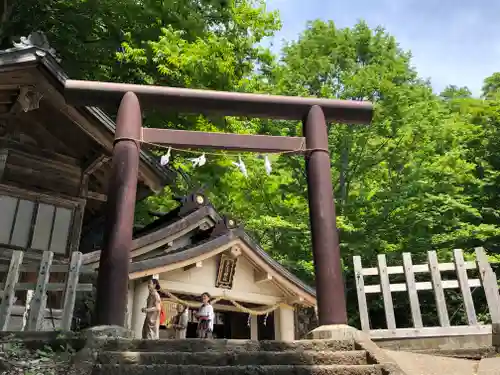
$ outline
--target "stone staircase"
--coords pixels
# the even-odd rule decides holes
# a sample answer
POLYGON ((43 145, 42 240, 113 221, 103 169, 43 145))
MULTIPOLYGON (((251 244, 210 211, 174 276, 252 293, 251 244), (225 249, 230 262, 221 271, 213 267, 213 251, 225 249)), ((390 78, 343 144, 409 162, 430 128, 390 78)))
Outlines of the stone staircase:
POLYGON ((375 360, 371 354, 351 340, 304 340, 293 342, 235 340, 199 340, 195 339, 150 341, 127 339, 117 339, 108 341, 97 351, 92 373, 96 375, 144 375, 149 374, 188 375, 326 375, 384 375, 391 373, 375 360))

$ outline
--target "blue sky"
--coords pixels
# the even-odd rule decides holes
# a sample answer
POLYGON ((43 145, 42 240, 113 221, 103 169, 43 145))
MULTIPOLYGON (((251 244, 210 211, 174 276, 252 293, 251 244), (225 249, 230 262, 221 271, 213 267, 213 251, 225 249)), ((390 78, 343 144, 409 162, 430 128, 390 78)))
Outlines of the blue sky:
POLYGON ((383 25, 389 33, 395 36, 403 50, 411 50, 413 57, 413 64, 423 78, 430 78, 434 89, 438 92, 448 85, 466 86, 476 95, 480 94, 483 79, 500 69, 500 0, 494 0, 313 0, 266 0, 269 10, 279 9, 283 27, 272 41, 274 49, 279 49, 282 40, 294 40, 304 28, 307 21, 315 19, 333 20, 338 27, 349 27, 362 18, 372 27, 383 25))

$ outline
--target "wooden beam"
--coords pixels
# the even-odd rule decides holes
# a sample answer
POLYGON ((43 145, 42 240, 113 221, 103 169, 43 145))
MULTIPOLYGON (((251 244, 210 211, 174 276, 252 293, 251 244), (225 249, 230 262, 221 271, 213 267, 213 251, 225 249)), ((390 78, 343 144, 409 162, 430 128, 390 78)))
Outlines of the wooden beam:
POLYGON ((82 167, 83 173, 85 175, 91 175, 97 170, 100 168, 110 160, 110 157, 106 155, 102 154, 95 159, 87 165, 86 165, 82 167))
POLYGON ((105 194, 100 193, 91 191, 88 191, 86 194, 86 198, 91 200, 95 200, 103 202, 107 201, 107 195, 105 194))
MULTIPOLYGON (((442 280, 441 285, 442 289, 456 289, 460 288, 460 283, 456 280, 442 280)), ((406 283, 396 283, 394 284, 389 284, 389 288, 391 293, 396 292, 402 292, 407 291, 407 287, 406 283)), ((417 291, 426 290, 433 290, 434 288, 432 282, 415 282, 415 286, 417 291)), ((381 293, 381 285, 365 285, 365 290, 364 288, 366 294, 372 294, 381 293)), ((481 287, 481 279, 468 279, 468 284, 470 288, 481 287)))
POLYGON ((285 152, 302 152, 305 148, 305 141, 303 137, 290 137, 259 135, 234 134, 224 133, 175 130, 168 129, 142 128, 142 141, 146 143, 161 144, 167 145, 182 149, 213 149, 236 150, 243 152, 260 152, 264 153, 285 152))
POLYGON ((18 96, 15 103, 11 108, 10 114, 16 114, 22 112, 27 112, 38 109, 40 101, 43 96, 43 94, 37 91, 35 87, 31 86, 23 86, 20 87, 18 96))
MULTIPOLYGON (((436 269, 440 272, 455 271, 455 263, 440 263, 436 265, 436 269)), ((429 264, 416 264, 412 266, 413 273, 429 273, 430 271, 429 264)), ((394 274, 404 274, 404 266, 387 266, 387 274, 391 275, 394 274)), ((375 276, 379 274, 379 268, 373 267, 371 268, 362 268, 362 276, 375 276)), ((468 270, 476 269, 477 267, 476 263, 472 261, 467 261, 469 262, 465 262, 465 268, 468 270)))
POLYGON ((48 80, 43 76, 37 76, 35 77, 36 81, 36 86, 39 87, 44 94, 46 98, 50 99, 55 109, 61 112, 93 140, 104 148, 110 150, 113 144, 113 135, 102 126, 94 126, 96 119, 90 120, 77 109, 71 106, 67 105, 63 97, 58 90, 55 90, 53 83, 48 80))
POLYGON ((260 271, 254 271, 254 282, 257 284, 259 284, 273 280, 273 276, 269 273, 260 271))
POLYGON ((390 329, 379 329, 371 330, 369 334, 372 340, 379 339, 390 339, 413 338, 436 337, 468 336, 473 335, 492 335, 492 325, 476 325, 474 326, 464 325, 462 326, 440 327, 404 328, 390 329))
POLYGON ((99 193, 89 192, 88 189, 88 185, 90 177, 93 174, 98 170, 106 163, 111 159, 106 155, 102 154, 86 165, 82 166, 82 174, 80 186, 80 196, 95 200, 102 201, 107 201, 107 196, 99 193))
POLYGON ((299 305, 303 303, 304 302, 304 298, 299 296, 295 296, 286 299, 286 304, 290 306, 292 306, 295 304, 299 304, 299 305))
MULTIPOLYGON (((64 273, 68 272, 69 264, 52 264, 50 268, 51 272, 56 273, 64 273)), ((20 272, 37 272, 39 269, 39 263, 34 264, 24 264, 20 266, 20 272)), ((95 274, 95 269, 88 267, 81 267, 80 270, 80 274, 95 274)), ((0 272, 4 272, 8 271, 10 265, 4 264, 0 264, 0 272)), ((4 249, 0 249, 1 251, 5 251, 4 249)), ((25 254, 24 258, 26 259, 27 257, 25 254)))
POLYGON ((78 151, 70 147, 60 139, 56 136, 50 132, 48 128, 44 126, 39 122, 40 114, 37 115, 37 110, 17 117, 17 121, 28 131, 34 135, 37 139, 37 141, 42 140, 42 144, 45 139, 46 139, 48 143, 57 149, 50 151, 57 152, 61 152, 74 158, 75 156, 75 151, 78 152, 78 151))
POLYGON ((64 80, 64 96, 68 104, 88 106, 102 106, 108 104, 118 106, 125 93, 132 92, 136 94, 144 108, 151 108, 159 110, 171 110, 188 113, 203 113, 207 112, 216 113, 226 116, 244 116, 296 120, 303 120, 312 106, 321 106, 327 120, 353 124, 367 124, 371 122, 373 111, 373 106, 370 102, 340 100, 320 98, 241 93, 166 87, 90 81, 64 80))
POLYGON ((267 305, 271 305, 282 302, 282 297, 279 297, 254 293, 243 292, 235 290, 226 290, 222 291, 221 289, 214 286, 208 285, 189 284, 185 282, 172 281, 168 279, 162 279, 162 283, 166 284, 166 289, 172 293, 180 293, 194 295, 200 295, 205 292, 209 293, 214 298, 223 296, 240 302, 267 305))
POLYGON ((235 258, 239 257, 242 253, 242 250, 237 246, 233 246, 230 251, 231 256, 233 256, 235 258))
POLYGON ((202 268, 203 264, 201 261, 199 262, 197 262, 184 267, 184 271, 186 271, 190 270, 194 268, 202 268))
MULTIPOLYGON (((47 283, 46 286, 46 291, 64 291, 66 288, 66 284, 62 283, 47 283)), ((34 290, 36 286, 36 283, 16 283, 14 290, 17 291, 34 290)), ((88 292, 93 291, 94 285, 89 283, 82 284, 77 284, 76 291, 82 291, 88 292)), ((3 289, 5 286, 5 284, 0 284, 0 289, 3 289)))

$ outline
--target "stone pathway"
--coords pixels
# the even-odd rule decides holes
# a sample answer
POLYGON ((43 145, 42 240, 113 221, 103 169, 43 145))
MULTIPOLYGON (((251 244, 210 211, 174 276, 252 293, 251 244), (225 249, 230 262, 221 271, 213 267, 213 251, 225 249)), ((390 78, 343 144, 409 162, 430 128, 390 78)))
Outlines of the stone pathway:
MULTIPOLYGON (((401 368, 407 375, 482 375, 484 374, 478 374, 478 361, 443 357, 399 351, 384 350, 401 368)), ((500 375, 500 373, 485 373, 484 375, 500 375)))
POLYGON ((500 375, 500 357, 496 357, 494 358, 485 358, 480 361, 478 368, 478 375, 500 375))

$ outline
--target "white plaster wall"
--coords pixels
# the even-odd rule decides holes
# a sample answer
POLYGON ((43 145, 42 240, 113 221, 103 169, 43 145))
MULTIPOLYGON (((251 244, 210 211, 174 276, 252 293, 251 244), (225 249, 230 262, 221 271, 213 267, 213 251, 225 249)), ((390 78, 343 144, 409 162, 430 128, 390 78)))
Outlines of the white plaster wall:
POLYGON ((147 298, 149 294, 148 287, 148 280, 143 280, 139 279, 134 282, 134 293, 132 305, 132 314, 131 329, 134 333, 136 338, 141 338, 142 334, 142 329, 144 321, 145 314, 141 311, 143 307, 146 307, 147 298))
POLYGON ((127 297, 127 307, 125 324, 127 329, 131 329, 132 327, 132 323, 133 313, 135 285, 133 281, 129 281, 127 297))
POLYGON ((250 323, 251 333, 251 340, 253 340, 257 341, 259 339, 258 330, 258 316, 252 315, 250 319, 251 319, 250 323))
MULTIPOLYGON (((194 267, 186 271, 181 269, 161 274, 160 279, 162 286, 168 290, 168 281, 179 282, 192 285, 213 288, 215 285, 218 263, 218 256, 202 262, 202 267, 198 268, 194 267)), ((254 279, 254 268, 244 256, 240 256, 237 263, 233 283, 232 292, 252 293, 265 296, 282 297, 283 295, 280 290, 269 282, 259 284, 255 284, 254 279)), ((221 295, 225 290, 218 288, 221 295)))
MULTIPOLYGON (((159 278, 161 282, 162 281, 173 281, 196 285, 208 285, 212 286, 215 285, 215 281, 217 266, 216 262, 214 258, 207 260, 202 262, 202 267, 198 268, 194 267, 186 271, 183 268, 161 274, 159 278)), ((167 285, 163 286, 168 289, 167 285)))
POLYGON ((280 307, 274 311, 274 322, 275 336, 275 340, 282 341, 293 341, 295 338, 295 323, 294 310, 290 307, 280 307))
POLYGON ((234 281, 234 287, 238 289, 244 289, 248 292, 282 297, 283 293, 275 286, 268 282, 256 284, 254 280, 254 268, 248 260, 241 256, 237 264, 235 276, 234 281))

